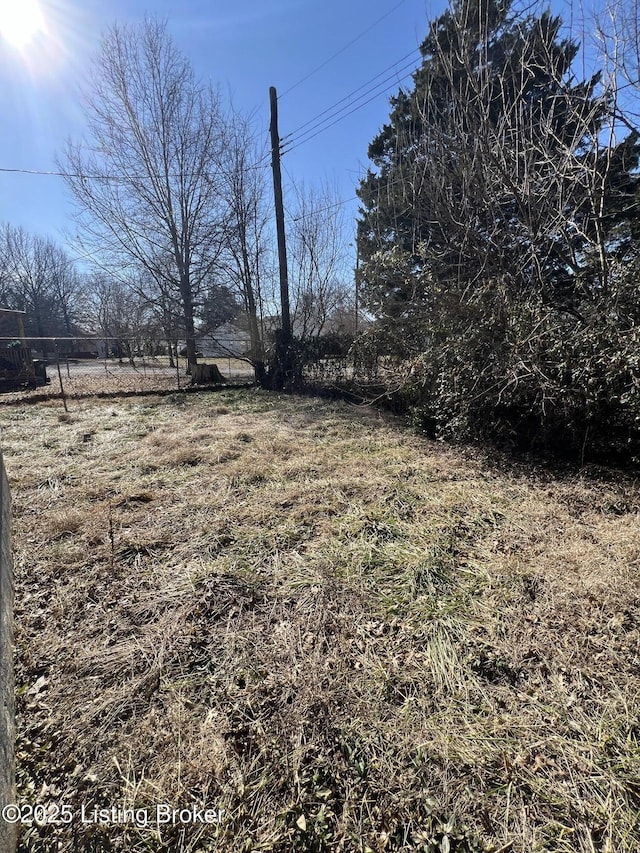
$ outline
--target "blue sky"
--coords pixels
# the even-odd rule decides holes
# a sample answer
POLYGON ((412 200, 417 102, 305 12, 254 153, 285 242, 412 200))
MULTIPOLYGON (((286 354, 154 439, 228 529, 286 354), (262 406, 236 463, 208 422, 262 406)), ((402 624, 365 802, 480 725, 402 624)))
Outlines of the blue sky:
MULTIPOLYGON (((281 98, 279 106, 280 133, 283 137, 392 65, 380 82, 388 87, 363 108, 292 151, 284 159, 285 177, 310 184, 327 180, 343 198, 353 197, 356 181, 366 167, 367 146, 388 115, 388 99, 408 72, 406 55, 416 48, 426 33, 427 18, 442 11, 444 2, 432 7, 421 0, 325 0, 321 3, 306 0, 111 0, 41 0, 46 30, 20 52, 0 36, 0 72, 4 81, 0 89, 0 168, 7 169, 56 170, 55 155, 63 149, 66 137, 79 138, 83 129, 80 89, 101 34, 113 21, 137 21, 148 12, 168 19, 169 30, 179 48, 188 56, 200 78, 216 82, 226 96, 232 94, 236 109, 253 113, 266 138, 268 130, 268 88, 275 85, 281 98), (306 80, 294 85, 356 38, 355 42, 306 80)), ((0 172, 0 219, 55 238, 73 250, 71 204, 61 178, 0 172)), ((357 202, 345 206, 349 215, 357 213, 357 202)), ((413 67, 419 58, 416 50, 413 67)))

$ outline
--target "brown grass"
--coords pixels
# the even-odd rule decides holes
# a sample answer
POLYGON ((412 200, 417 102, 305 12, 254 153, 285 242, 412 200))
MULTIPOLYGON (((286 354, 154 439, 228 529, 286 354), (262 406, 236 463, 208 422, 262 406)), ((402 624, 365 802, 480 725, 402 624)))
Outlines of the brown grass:
POLYGON ((20 802, 145 808, 161 801, 176 808, 195 804, 224 809, 220 826, 83 825, 22 827, 23 851, 428 851, 567 851, 635 853, 640 849, 640 680, 638 487, 635 482, 499 470, 492 462, 418 438, 368 410, 253 391, 79 404, 62 420, 59 404, 4 410, 3 448, 13 493, 19 705, 18 769, 20 802))

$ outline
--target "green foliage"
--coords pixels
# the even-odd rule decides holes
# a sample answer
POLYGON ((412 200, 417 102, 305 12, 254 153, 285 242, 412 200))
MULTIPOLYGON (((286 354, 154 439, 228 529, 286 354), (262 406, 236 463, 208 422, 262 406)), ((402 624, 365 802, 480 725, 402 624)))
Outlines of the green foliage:
POLYGON ((348 354, 353 341, 353 334, 336 331, 331 331, 324 335, 301 340, 296 342, 299 359, 304 363, 313 363, 319 360, 335 357, 345 358, 348 354))
POLYGON ((603 315, 600 304, 591 305, 581 318, 553 311, 538 303, 507 303, 504 293, 490 286, 451 318, 445 303, 440 321, 447 325, 444 333, 411 362, 411 373, 402 390, 403 399, 412 412, 413 423, 437 435, 497 438, 548 452, 568 452, 584 461, 585 455, 640 462, 640 393, 638 382, 640 371, 637 289, 633 266, 627 265, 614 274, 607 299, 612 309, 603 315), (625 303, 634 311, 633 316, 622 316, 625 303))
POLYGON ((200 331, 213 330, 227 322, 231 321, 238 316, 242 309, 241 305, 234 294, 228 287, 218 284, 212 284, 207 291, 199 309, 200 331))

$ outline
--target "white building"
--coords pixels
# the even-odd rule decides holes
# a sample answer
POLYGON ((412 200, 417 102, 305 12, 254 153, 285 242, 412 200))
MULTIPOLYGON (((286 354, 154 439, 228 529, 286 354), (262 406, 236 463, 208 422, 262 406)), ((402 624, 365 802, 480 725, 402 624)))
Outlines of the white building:
POLYGON ((250 332, 231 322, 227 322, 206 335, 196 336, 196 348, 205 358, 226 357, 245 357, 251 350, 250 332))

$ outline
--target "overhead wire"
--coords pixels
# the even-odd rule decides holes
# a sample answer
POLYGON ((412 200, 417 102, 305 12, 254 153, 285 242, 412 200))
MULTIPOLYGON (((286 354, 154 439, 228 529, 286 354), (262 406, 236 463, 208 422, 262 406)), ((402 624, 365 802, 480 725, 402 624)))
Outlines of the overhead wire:
POLYGON ((297 217, 290 217, 291 221, 295 223, 310 217, 310 216, 325 212, 342 206, 354 200, 358 200, 359 196, 353 196, 348 198, 347 198, 318 209, 314 209, 307 214, 303 214, 297 217))
MULTIPOLYGON (((387 89, 391 88, 390 82, 399 83, 411 76, 412 72, 406 70, 413 66, 412 62, 398 68, 393 73, 366 91, 362 92, 353 103, 349 103, 322 119, 320 118, 330 112, 341 103, 357 94, 360 90, 394 66, 390 66, 357 89, 283 137, 283 154, 291 151, 314 138, 318 135, 354 113, 375 99, 387 89), (357 102, 371 92, 375 93, 366 100, 359 103, 357 102), (294 135, 311 124, 296 140, 294 135), (398 74, 403 74, 399 78, 398 74)), ((637 84, 632 82, 617 88, 618 93, 637 84)), ((420 48, 416 48, 400 60, 395 65, 418 52, 420 48)))
MULTIPOLYGON (((307 214, 303 214, 297 217, 290 217, 292 222, 297 222, 316 214, 321 213, 340 207, 353 201, 361 200, 358 194, 317 209, 314 209, 307 214)), ((401 177, 387 183, 385 189, 388 190, 398 186, 404 185, 405 180, 401 177)), ((360 181, 365 180, 362 177, 360 181)))
MULTIPOLYGON (((288 147, 285 147, 283 153, 289 153, 334 126, 334 125, 347 118, 379 97, 384 91, 389 89, 390 85, 385 85, 383 88, 376 92, 370 97, 356 105, 348 105, 354 107, 343 115, 338 115, 347 108, 344 108, 333 115, 338 117, 330 116, 334 120, 327 123, 321 122, 304 133, 288 147)), ((413 71, 405 73, 401 78, 394 75, 396 84, 401 82, 412 75, 413 71)))
POLYGON ((315 129, 320 133, 365 106, 380 95, 412 74, 415 68, 415 59, 398 67, 400 63, 419 52, 419 47, 413 50, 369 80, 314 117, 305 122, 282 138, 285 145, 289 145, 291 150, 306 141, 306 137, 313 138, 315 129), (364 88, 391 69, 394 71, 368 89, 364 88), (364 101, 361 100, 373 92, 373 96, 364 101), (297 139, 293 138, 299 131, 303 131, 297 139), (336 110, 344 101, 350 101, 343 106, 336 110))
MULTIPOLYGON (((19 174, 68 178, 76 178, 81 180, 112 181, 119 181, 124 183, 136 180, 157 179, 165 179, 166 175, 150 173, 139 175, 128 175, 96 174, 17 168, 0 167, 0 173, 19 174)), ((245 167, 245 171, 251 170, 264 169, 268 167, 271 153, 262 156, 256 163, 245 167)), ((199 174, 196 172, 190 172, 176 173, 172 172, 167 177, 172 178, 182 178, 199 174)), ((206 173, 207 177, 212 173, 206 173)))
POLYGON ((300 85, 329 64, 372 30, 380 23, 392 14, 402 5, 407 1, 401 0, 360 33, 318 66, 300 79, 278 97, 283 98, 300 85))
MULTIPOLYGON (((365 82, 348 94, 321 112, 297 127, 283 138, 287 140, 309 125, 316 122, 327 113, 333 110, 345 101, 349 100, 380 77, 390 71, 393 71, 391 77, 395 76, 399 70, 397 66, 421 51, 416 47, 399 59, 365 82)), ((359 97, 369 93, 370 89, 366 92, 364 92, 359 97)), ((379 82, 376 86, 382 85, 379 82)))
MULTIPOLYGON (((293 216, 285 206, 285 214, 291 223, 296 223, 304 220, 316 215, 342 206, 349 203, 350 201, 357 200, 359 196, 352 196, 319 208, 313 208, 307 212, 297 216, 293 216)), ((287 168, 284 162, 282 162, 282 167, 296 193, 297 191, 295 182, 291 174, 287 168)))
MULTIPOLYGON (((420 49, 416 47, 395 62, 325 109, 293 130, 281 140, 282 154, 288 153, 331 127, 368 104, 390 87, 388 84, 392 78, 395 83, 399 83, 411 74, 406 72, 400 79, 397 75, 415 63, 407 63, 398 70, 397 65, 419 53, 420 49), (392 74, 380 81, 379 77, 394 69, 392 74), (358 104, 362 98, 375 91, 372 97, 358 104), (346 101, 351 102, 337 110, 335 109, 346 101), (299 131, 304 131, 298 139, 293 138, 299 131), (377 80, 376 86, 371 85, 377 80), (371 87, 363 91, 367 86, 371 87), (355 101, 351 101, 356 95, 355 101)), ((387 18, 403 4, 403 0, 396 5, 343 47, 281 94, 279 100, 319 71, 344 52, 383 20, 387 18)), ((295 223, 311 216, 341 207, 359 198, 355 195, 296 217, 291 216, 287 210, 287 215, 291 222, 295 223)), ((283 168, 291 181, 291 176, 283 163, 283 168)))

